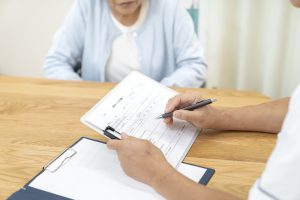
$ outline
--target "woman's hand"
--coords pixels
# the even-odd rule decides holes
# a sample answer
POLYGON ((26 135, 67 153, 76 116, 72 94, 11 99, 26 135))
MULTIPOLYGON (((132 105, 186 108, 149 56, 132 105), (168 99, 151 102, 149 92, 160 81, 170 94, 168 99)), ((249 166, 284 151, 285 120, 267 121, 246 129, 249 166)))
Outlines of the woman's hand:
MULTIPOLYGON (((196 109, 192 111, 183 110, 177 110, 193 103, 195 103, 201 100, 203 100, 203 98, 196 93, 186 93, 184 94, 178 95, 174 97, 169 100, 166 106, 165 113, 174 111, 175 109, 176 111, 173 113, 173 117, 178 119, 187 121, 192 124, 196 127, 201 128, 214 128, 215 120, 215 118, 219 116, 221 111, 209 105, 196 109)), ((163 121, 168 125, 170 125, 173 123, 173 119, 171 118, 167 118, 163 121)))
POLYGON ((122 140, 109 140, 107 143, 108 148, 116 151, 122 167, 125 173, 129 176, 137 180, 149 185, 153 187, 166 177, 175 172, 175 170, 169 164, 166 160, 162 152, 150 142, 145 140, 138 139, 127 135, 122 133, 122 140))

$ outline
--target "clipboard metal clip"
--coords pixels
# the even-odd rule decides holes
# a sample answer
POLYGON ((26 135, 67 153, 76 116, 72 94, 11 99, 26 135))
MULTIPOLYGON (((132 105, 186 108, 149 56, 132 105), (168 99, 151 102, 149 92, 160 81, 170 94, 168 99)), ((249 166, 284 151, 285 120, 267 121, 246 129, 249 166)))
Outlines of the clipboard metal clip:
POLYGON ((48 171, 52 173, 56 172, 58 170, 72 158, 77 152, 77 151, 71 148, 69 148, 65 150, 60 154, 44 166, 43 169, 48 171), (56 163, 57 162, 59 163, 56 163))
POLYGON ((121 134, 115 130, 115 129, 110 126, 108 126, 104 131, 104 135, 111 139, 114 139, 121 140, 121 134))

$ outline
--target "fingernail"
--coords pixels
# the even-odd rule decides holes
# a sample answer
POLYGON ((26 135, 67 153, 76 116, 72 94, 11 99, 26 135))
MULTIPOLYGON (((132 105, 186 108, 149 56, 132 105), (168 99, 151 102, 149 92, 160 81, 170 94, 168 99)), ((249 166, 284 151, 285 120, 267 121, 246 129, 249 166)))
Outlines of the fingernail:
POLYGON ((125 139, 129 136, 125 133, 121 133, 122 140, 123 139, 125 139))

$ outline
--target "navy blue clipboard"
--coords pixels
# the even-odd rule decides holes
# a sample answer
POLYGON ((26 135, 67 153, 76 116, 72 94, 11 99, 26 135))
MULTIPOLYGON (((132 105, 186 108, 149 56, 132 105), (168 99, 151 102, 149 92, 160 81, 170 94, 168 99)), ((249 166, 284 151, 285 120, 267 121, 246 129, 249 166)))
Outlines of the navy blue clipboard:
MULTIPOLYGON (((32 181, 34 180, 47 169, 43 168, 44 169, 40 172, 33 178, 22 188, 13 194, 7 199, 10 200, 39 200, 43 199, 44 200, 70 200, 70 198, 65 197, 61 196, 51 193, 34 188, 29 186, 32 181)), ((199 181, 198 183, 206 186, 214 174, 216 170, 208 168, 204 168, 208 170, 205 173, 199 181)), ((71 148, 81 141, 82 139, 86 139, 98 142, 105 144, 104 142, 89 138, 85 137, 82 137, 72 145, 68 148, 69 149, 71 148)), ((50 162, 50 164, 54 162, 57 159, 66 152, 67 148, 65 151, 61 153, 57 158, 50 162)), ((198 166, 187 163, 185 163, 196 167, 200 167, 201 166, 198 166)))

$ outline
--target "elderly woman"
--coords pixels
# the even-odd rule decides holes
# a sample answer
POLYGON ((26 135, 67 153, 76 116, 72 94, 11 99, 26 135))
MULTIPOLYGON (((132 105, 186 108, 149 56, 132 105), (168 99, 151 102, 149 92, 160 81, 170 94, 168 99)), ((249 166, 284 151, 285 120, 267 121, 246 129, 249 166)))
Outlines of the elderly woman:
POLYGON ((137 70, 167 86, 190 87, 199 87, 204 83, 207 71, 207 67, 203 59, 202 49, 195 34, 192 19, 181 5, 178 0, 76 0, 69 13, 61 29, 57 32, 51 49, 44 63, 44 71, 47 78, 60 79, 99 81, 118 82, 133 70, 137 70), (76 73, 74 68, 81 62, 81 76, 76 73))

